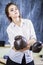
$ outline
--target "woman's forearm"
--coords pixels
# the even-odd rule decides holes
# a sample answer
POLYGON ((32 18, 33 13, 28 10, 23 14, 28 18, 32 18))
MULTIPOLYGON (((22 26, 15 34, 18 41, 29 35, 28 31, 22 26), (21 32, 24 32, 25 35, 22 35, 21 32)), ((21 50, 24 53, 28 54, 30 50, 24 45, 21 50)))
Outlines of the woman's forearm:
POLYGON ((24 48, 18 51, 24 51, 30 49, 30 45, 31 46, 37 41, 34 39, 30 39, 32 40, 28 40, 27 43, 27 47, 24 48))
POLYGON ((32 39, 27 41, 27 46, 25 48, 18 50, 17 50, 14 48, 15 51, 21 51, 22 52, 31 48, 29 47, 31 46, 37 41, 34 39, 32 39))
POLYGON ((27 42, 30 46, 34 44, 37 40, 33 38, 33 39, 28 40, 27 42))

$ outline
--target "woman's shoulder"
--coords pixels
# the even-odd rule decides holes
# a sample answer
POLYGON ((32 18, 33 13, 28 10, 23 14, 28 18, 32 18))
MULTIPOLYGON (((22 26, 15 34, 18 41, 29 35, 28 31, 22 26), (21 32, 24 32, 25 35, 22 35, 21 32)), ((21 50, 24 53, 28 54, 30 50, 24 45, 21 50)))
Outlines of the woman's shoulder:
POLYGON ((30 24, 33 22, 29 19, 25 19, 23 17, 22 21, 25 23, 30 24))
POLYGON ((14 25, 12 21, 8 26, 7 29, 8 32, 11 28, 12 30, 13 25, 14 25))

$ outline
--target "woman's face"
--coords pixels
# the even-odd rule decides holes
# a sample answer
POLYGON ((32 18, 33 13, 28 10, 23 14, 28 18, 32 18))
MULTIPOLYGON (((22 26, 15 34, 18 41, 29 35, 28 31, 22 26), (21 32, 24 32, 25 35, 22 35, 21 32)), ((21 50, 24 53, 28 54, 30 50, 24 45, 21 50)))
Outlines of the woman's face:
POLYGON ((9 17, 11 17, 13 19, 14 18, 18 18, 20 14, 18 9, 16 5, 10 5, 8 9, 9 17))

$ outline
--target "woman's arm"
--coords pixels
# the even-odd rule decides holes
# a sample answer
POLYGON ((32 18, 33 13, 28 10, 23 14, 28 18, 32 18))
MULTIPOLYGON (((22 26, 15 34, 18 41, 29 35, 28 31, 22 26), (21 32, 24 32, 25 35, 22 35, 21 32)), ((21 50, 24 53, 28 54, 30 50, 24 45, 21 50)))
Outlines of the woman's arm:
POLYGON ((12 32, 11 27, 8 26, 7 30, 6 30, 8 37, 8 42, 10 43, 11 49, 13 47, 14 39, 13 30, 12 32))
MULTIPOLYGON (((30 31, 30 36, 28 37, 27 46, 27 47, 17 51, 24 51, 30 49, 31 44, 32 45, 37 41, 35 31, 33 26, 33 22, 32 24, 31 20, 29 20, 27 25, 29 28, 27 29, 30 29, 29 33, 30 31), (30 37, 30 38, 29 39, 29 37, 30 37)), ((27 30, 27 32, 28 32, 28 31, 27 30)))
POLYGON ((12 48, 16 51, 21 51, 22 52, 26 50, 29 50, 31 45, 32 45, 37 41, 34 39, 32 39, 27 42, 27 47, 23 48, 24 49, 17 50, 14 48, 12 48))
POLYGON ((21 51, 29 50, 30 49, 30 45, 31 46, 37 41, 34 39, 32 39, 27 42, 27 47, 20 50, 21 51))

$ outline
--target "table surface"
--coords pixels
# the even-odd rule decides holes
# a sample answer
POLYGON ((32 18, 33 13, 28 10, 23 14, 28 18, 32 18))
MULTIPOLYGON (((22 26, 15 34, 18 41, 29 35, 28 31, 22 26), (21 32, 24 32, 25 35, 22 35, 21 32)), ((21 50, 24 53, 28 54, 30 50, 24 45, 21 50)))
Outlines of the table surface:
MULTIPOLYGON (((39 55, 43 55, 43 48, 40 53, 33 53, 33 57, 34 59, 35 65, 43 65, 43 58, 40 58, 39 55)), ((10 47, 0 47, 0 61, 3 61, 1 62, 6 63, 6 59, 3 59, 3 56, 8 54, 8 53, 10 49, 10 47)), ((1 64, 0 63, 0 65, 1 65, 1 64)))

